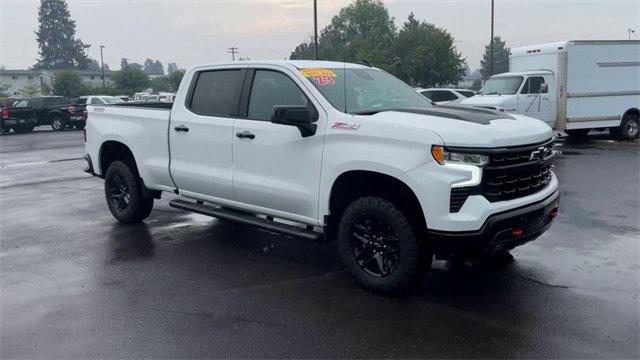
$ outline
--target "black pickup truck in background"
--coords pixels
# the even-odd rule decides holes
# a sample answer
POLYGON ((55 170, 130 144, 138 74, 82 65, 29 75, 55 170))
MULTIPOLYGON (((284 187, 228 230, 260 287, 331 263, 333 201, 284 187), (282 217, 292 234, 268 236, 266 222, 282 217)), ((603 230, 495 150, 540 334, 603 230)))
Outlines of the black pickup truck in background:
POLYGON ((52 96, 40 97, 18 100, 13 104, 13 108, 33 108, 37 122, 37 126, 44 125, 50 125, 56 131, 60 131, 66 128, 75 127, 79 129, 84 128, 86 122, 81 110, 78 110, 76 105, 68 98, 52 96))
POLYGON ((37 124, 37 120, 35 114, 34 109, 29 107, 17 108, 11 106, 19 99, 11 98, 0 99, 1 114, 0 119, 0 133, 4 134, 8 133, 12 128, 15 133, 24 133, 32 131, 37 124))

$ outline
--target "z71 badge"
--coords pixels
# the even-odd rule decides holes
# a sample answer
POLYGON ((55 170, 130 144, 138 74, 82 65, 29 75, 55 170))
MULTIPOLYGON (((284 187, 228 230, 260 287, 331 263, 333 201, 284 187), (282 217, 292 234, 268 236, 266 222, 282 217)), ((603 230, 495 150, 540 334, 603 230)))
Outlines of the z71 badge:
POLYGON ((355 123, 351 124, 342 122, 336 122, 330 127, 333 129, 352 130, 357 130, 361 125, 362 124, 355 123))

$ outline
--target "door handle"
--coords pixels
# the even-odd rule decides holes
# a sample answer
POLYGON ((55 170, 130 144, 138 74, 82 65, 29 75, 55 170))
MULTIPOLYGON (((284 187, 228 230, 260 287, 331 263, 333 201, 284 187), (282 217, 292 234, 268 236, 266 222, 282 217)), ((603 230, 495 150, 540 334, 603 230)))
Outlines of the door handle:
POLYGON ((189 130, 188 126, 180 125, 174 127, 174 130, 178 132, 188 132, 189 130))
POLYGON ((244 131, 242 132, 238 132, 236 133, 236 137, 241 138, 254 139, 255 137, 256 136, 252 133, 248 131, 244 131))

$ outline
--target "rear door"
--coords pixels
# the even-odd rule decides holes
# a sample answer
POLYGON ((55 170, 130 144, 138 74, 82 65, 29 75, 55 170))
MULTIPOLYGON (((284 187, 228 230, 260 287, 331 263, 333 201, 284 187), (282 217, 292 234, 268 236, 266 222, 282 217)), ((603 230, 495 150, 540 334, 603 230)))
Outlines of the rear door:
POLYGON ((240 93, 246 70, 240 66, 233 68, 217 68, 195 71, 185 104, 176 104, 172 113, 169 134, 171 158, 170 171, 175 184, 183 195, 214 201, 223 200, 232 201, 236 199, 232 182, 232 134, 234 121, 237 114, 240 93))
POLYGON ((286 69, 266 67, 248 70, 240 113, 241 117, 236 120, 233 133, 234 185, 239 200, 259 212, 296 221, 316 224, 318 216, 318 198, 323 142, 322 134, 326 124, 326 115, 317 104, 313 103, 305 91, 305 85, 286 69), (317 132, 314 136, 302 137, 298 127, 271 123, 270 121, 274 106, 307 106, 319 114, 317 132))

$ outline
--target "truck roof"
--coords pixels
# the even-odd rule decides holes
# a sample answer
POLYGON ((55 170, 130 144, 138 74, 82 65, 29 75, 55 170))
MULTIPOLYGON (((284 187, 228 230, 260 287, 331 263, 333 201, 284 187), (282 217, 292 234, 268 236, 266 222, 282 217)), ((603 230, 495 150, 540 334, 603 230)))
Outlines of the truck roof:
POLYGON ((219 62, 200 64, 194 67, 196 68, 210 66, 244 65, 278 65, 288 67, 293 67, 298 69, 309 68, 361 68, 365 69, 372 68, 376 68, 367 65, 344 62, 332 61, 310 60, 249 60, 251 61, 233 62, 219 62))
POLYGON ((546 74, 552 74, 554 73, 550 70, 542 69, 535 69, 531 70, 525 71, 520 71, 508 72, 497 74, 491 77, 502 77, 518 75, 525 75, 546 74))
POLYGON ((575 45, 636 45, 640 44, 640 40, 568 40, 564 41, 554 42, 549 43, 537 44, 513 48, 510 53, 510 56, 525 56, 540 53, 555 53, 566 50, 569 47, 575 45))

